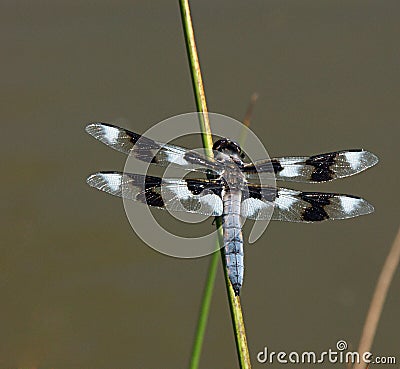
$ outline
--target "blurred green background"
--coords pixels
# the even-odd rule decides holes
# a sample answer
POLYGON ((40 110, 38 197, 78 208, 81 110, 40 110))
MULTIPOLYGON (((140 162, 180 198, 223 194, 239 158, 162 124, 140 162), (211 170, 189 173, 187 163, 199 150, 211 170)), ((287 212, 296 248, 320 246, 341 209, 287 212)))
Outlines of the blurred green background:
MULTIPOLYGON (((194 102, 177 1, 6 1, 0 3, 2 143, 0 149, 3 164, 0 269, 0 368, 184 368, 188 364, 209 258, 186 260, 160 255, 140 241, 130 228, 120 200, 92 190, 84 182, 88 174, 100 170, 122 170, 125 157, 94 141, 83 129, 88 122, 97 120, 115 122, 140 133, 167 117, 195 110, 194 102)), ((366 197, 376 208, 375 214, 353 220, 315 225, 272 223, 259 242, 246 246, 246 272, 242 298, 253 368, 266 367, 256 362, 256 354, 266 346, 273 351, 328 350, 341 338, 356 349, 377 277, 399 225, 399 153, 400 43, 399 2, 395 1, 192 1, 192 12, 210 111, 242 119, 253 91, 260 93, 251 126, 272 156, 313 154, 332 150, 362 147, 379 155, 380 165, 358 176, 323 185, 304 185, 300 188, 352 193, 366 197)), ((233 368, 238 367, 222 271, 220 266, 201 363, 203 368, 233 368)), ((376 354, 399 356, 400 322, 398 318, 400 281, 398 273, 389 293, 373 349, 376 354)))

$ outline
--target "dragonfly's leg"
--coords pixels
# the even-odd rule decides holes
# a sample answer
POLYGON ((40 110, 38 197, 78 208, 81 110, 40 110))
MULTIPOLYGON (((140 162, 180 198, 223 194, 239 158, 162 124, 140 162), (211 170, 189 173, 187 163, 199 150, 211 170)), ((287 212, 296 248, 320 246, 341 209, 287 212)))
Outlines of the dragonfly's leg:
POLYGON ((222 214, 221 216, 214 217, 214 219, 212 223, 212 225, 215 225, 216 223, 217 218, 221 218, 221 224, 224 224, 224 219, 225 219, 224 215, 226 214, 222 214))

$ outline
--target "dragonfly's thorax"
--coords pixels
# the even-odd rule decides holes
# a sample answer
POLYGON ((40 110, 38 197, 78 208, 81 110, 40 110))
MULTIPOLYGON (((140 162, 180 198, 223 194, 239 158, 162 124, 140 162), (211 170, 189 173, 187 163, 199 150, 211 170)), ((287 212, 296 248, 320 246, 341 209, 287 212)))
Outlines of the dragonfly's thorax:
POLYGON ((239 145, 233 141, 225 138, 215 142, 213 149, 215 152, 215 157, 218 161, 223 163, 225 166, 225 168, 221 174, 221 178, 224 184, 225 190, 226 192, 230 192, 242 189, 243 185, 245 181, 245 177, 241 170, 243 168, 244 164, 242 160, 244 158, 244 154, 241 149, 239 145))
POLYGON ((221 179, 224 184, 225 192, 232 192, 241 191, 243 188, 246 181, 245 177, 238 167, 234 165, 232 165, 236 168, 230 168, 226 170, 223 171, 221 175, 221 179))

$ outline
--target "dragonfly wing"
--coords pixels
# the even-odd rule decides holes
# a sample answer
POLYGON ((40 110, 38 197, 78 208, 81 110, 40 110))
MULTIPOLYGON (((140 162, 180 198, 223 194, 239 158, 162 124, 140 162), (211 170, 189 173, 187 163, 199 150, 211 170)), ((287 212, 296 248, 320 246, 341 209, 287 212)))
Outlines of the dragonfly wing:
POLYGON ((323 182, 346 177, 359 173, 377 164, 378 159, 373 153, 359 149, 353 149, 316 155, 308 157, 285 157, 268 160, 262 160, 249 164, 245 164, 243 170, 247 178, 252 179, 264 173, 274 173, 277 180, 293 181, 298 182, 323 182))
POLYGON ((190 150, 177 146, 157 142, 149 138, 111 124, 98 122, 90 124, 86 127, 86 131, 96 139, 116 150, 135 157, 137 159, 146 162, 162 166, 174 165, 186 170, 207 173, 211 170, 216 173, 221 173, 223 169, 223 165, 217 161, 206 157, 195 151, 190 150))
POLYGON ((347 219, 371 213, 374 211, 373 206, 363 199, 359 197, 345 194, 313 192, 304 192, 283 188, 276 188, 253 185, 248 185, 248 194, 242 203, 242 216, 252 219, 259 220, 271 219, 275 220, 295 222, 317 222, 326 220, 347 219))
POLYGON ((185 179, 181 180, 155 177, 129 173, 117 172, 99 172, 88 177, 87 182, 90 186, 113 195, 146 204, 150 206, 173 211, 183 211, 212 216, 220 216, 223 212, 223 205, 221 197, 221 185, 218 181, 203 179, 185 179))

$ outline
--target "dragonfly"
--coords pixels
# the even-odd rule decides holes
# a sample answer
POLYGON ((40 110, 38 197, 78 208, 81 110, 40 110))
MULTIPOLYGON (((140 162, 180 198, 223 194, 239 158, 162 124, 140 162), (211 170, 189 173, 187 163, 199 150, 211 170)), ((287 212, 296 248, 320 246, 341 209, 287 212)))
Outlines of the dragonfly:
POLYGON ((108 123, 96 122, 88 125, 85 130, 96 139, 114 149, 144 162, 165 167, 173 165, 190 172, 199 173, 199 178, 165 178, 125 172, 109 171, 98 172, 89 176, 86 181, 90 186, 115 196, 121 197, 161 209, 168 209, 222 218, 223 244, 229 279, 236 296, 240 294, 244 276, 244 251, 241 219, 270 220, 311 223, 332 220, 351 218, 372 213, 375 208, 361 197, 345 194, 321 192, 306 192, 259 183, 260 176, 273 175, 279 181, 314 183, 325 182, 354 175, 375 165, 378 161, 377 155, 361 149, 344 150, 309 156, 284 157, 246 162, 246 154, 236 142, 227 138, 221 138, 213 144, 214 159, 195 151, 174 145, 158 142, 141 135, 108 123))

